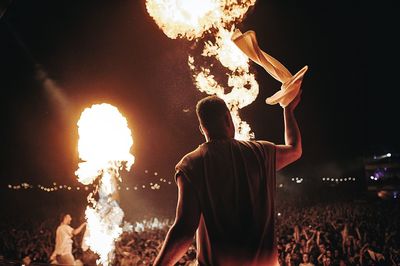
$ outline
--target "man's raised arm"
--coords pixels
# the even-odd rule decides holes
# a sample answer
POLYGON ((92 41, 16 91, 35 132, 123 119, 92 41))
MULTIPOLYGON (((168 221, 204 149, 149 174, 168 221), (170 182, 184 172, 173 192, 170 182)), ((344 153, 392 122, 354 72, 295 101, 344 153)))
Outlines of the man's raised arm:
POLYGON ((294 110, 297 106, 300 101, 301 91, 296 97, 289 105, 284 108, 284 115, 285 137, 285 145, 276 145, 276 169, 277 171, 281 169, 300 158, 302 154, 302 149, 301 136, 299 128, 296 120, 294 114, 294 110))
POLYGON ((86 225, 86 222, 83 223, 77 228, 73 230, 73 235, 76 235, 80 233, 85 225, 86 225))
POLYGON ((176 215, 174 223, 171 227, 167 235, 160 252, 155 260, 153 266, 158 266, 175 265, 186 252, 192 242, 199 223, 200 215, 200 210, 196 194, 188 180, 183 176, 178 174, 177 178, 178 192, 178 199, 176 211, 176 215))

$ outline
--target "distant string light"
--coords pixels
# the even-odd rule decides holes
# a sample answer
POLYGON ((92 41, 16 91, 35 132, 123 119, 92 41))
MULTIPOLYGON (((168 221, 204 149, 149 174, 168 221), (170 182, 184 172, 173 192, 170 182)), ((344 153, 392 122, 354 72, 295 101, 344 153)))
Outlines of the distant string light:
MULTIPOLYGON (((37 188, 42 191, 46 192, 69 191, 77 191, 77 192, 90 190, 88 186, 75 186, 58 184, 57 182, 53 182, 51 186, 45 186, 40 184, 36 185, 36 186, 25 182, 18 184, 8 184, 7 187, 8 189, 17 190, 25 190, 37 188)), ((123 187, 118 187, 118 190, 132 191, 133 190, 135 191, 147 189, 156 190, 160 190, 162 187, 162 185, 172 185, 172 182, 164 178, 159 178, 157 182, 150 182, 146 184, 138 184, 131 187, 127 186, 123 187)), ((336 178, 324 177, 320 179, 324 182, 345 183, 352 182, 356 181, 356 178, 352 177, 336 178)), ((291 181, 297 184, 300 184, 304 182, 304 178, 300 177, 291 178, 291 181)), ((375 176, 371 175, 370 179, 375 181, 380 180, 375 176)), ((153 176, 158 176, 158 172, 153 172, 153 176)), ((281 183, 277 186, 281 188, 285 185, 281 183)), ((147 170, 143 171, 148 174, 150 172, 147 170)))
POLYGON ((299 177, 295 177, 297 178, 291 178, 292 182, 296 182, 298 184, 302 183, 304 179, 299 177))
MULTIPOLYGON (((41 190, 46 192, 69 191, 88 191, 90 187, 86 186, 78 186, 64 185, 53 182, 51 186, 47 187, 40 184, 36 186, 25 182, 18 184, 8 184, 8 189, 19 190, 24 190, 37 188, 41 190)), ((156 190, 160 190, 162 187, 162 185, 172 185, 173 182, 161 177, 162 178, 158 178, 158 182, 151 182, 143 184, 137 184, 131 187, 127 186, 123 187, 118 187, 118 190, 132 191, 133 190, 135 191, 147 189, 156 190)), ((323 177, 320 179, 324 182, 329 182, 340 183, 347 182, 356 181, 356 178, 352 177, 337 178, 323 177)), ((304 182, 304 178, 300 177, 294 177, 290 180, 296 184, 300 184, 304 182)), ((370 178, 372 180, 378 180, 376 177, 371 175, 370 178)), ((158 172, 153 172, 152 176, 159 176, 158 172)), ((285 185, 281 183, 277 186, 281 188, 285 185)), ((144 173, 149 173, 149 171, 145 169, 144 173)))
POLYGON ((9 184, 8 187, 10 189, 18 190, 21 189, 28 189, 33 188, 33 186, 27 183, 20 183, 22 184, 13 185, 9 184))
MULTIPOLYGON (((327 177, 323 177, 320 179, 324 182, 331 182, 340 183, 354 181, 352 182, 356 181, 356 178, 352 177, 347 177, 335 178, 327 177)), ((303 183, 304 182, 304 178, 300 177, 291 178, 291 181, 296 183, 299 184, 303 183)), ((283 187, 283 184, 279 184, 279 187, 283 187)), ((374 176, 371 176, 371 180, 373 177, 374 176)))
MULTIPOLYGON (((45 186, 40 184, 36 185, 29 184, 25 182, 18 184, 8 184, 6 188, 15 190, 28 189, 32 189, 37 188, 42 191, 46 192, 65 191, 88 191, 90 187, 86 186, 81 186, 63 185, 56 182, 52 182, 52 186, 45 186)), ((164 178, 158 178, 158 182, 150 182, 146 184, 138 184, 132 187, 127 186, 125 187, 118 187, 118 190, 122 190, 131 191, 131 188, 136 191, 140 189, 144 189, 159 190, 162 188, 162 185, 172 185, 172 182, 164 178)), ((158 177, 159 173, 155 171, 147 178, 158 177)), ((151 172, 148 169, 144 170, 145 175, 151 172)))
POLYGON ((329 178, 329 177, 327 178, 323 177, 322 180, 323 182, 327 181, 325 182, 332 182, 339 183, 352 181, 356 181, 356 178, 352 177, 338 178, 329 178))
MULTIPOLYGON (((80 187, 82 186, 61 185, 53 184, 54 186, 49 187, 39 184, 36 186, 23 182, 25 183, 11 185, 13 184, 8 184, 7 187, 8 189, 17 190, 25 190, 37 188, 42 191, 48 192, 63 191, 83 191, 88 191, 90 187, 86 186, 80 187)), ((133 188, 133 190, 137 190, 140 188, 144 189, 149 188, 152 190, 160 190, 162 186, 158 183, 154 183, 152 182, 148 184, 136 185, 133 188)), ((160 182, 163 183, 170 185, 172 184, 172 182, 162 178, 161 177, 160 182)), ((124 187, 118 187, 118 190, 124 190, 129 191, 132 189, 128 186, 124 187)))

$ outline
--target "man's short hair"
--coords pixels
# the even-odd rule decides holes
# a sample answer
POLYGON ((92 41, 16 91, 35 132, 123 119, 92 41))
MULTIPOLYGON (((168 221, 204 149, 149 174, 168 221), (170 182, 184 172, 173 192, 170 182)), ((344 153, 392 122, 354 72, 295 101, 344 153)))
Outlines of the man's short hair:
POLYGON ((222 125, 223 120, 226 114, 229 110, 224 100, 217 96, 213 95, 204 98, 199 101, 196 106, 196 113, 199 121, 201 125, 210 131, 220 130, 222 125))
POLYGON ((60 213, 59 218, 60 223, 62 223, 67 215, 71 215, 68 213, 60 213))

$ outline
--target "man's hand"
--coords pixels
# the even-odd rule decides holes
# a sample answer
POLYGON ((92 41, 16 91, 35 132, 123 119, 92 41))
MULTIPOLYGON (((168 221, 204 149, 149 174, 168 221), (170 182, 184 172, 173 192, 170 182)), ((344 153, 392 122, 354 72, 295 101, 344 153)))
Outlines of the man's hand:
POLYGON ((83 222, 80 226, 72 231, 73 233, 73 235, 75 235, 79 234, 82 230, 84 226, 86 226, 87 223, 85 222, 83 222))
POLYGON ((286 109, 292 111, 296 108, 299 103, 301 99, 302 90, 300 90, 296 97, 292 100, 292 102, 288 104, 285 108, 286 109))

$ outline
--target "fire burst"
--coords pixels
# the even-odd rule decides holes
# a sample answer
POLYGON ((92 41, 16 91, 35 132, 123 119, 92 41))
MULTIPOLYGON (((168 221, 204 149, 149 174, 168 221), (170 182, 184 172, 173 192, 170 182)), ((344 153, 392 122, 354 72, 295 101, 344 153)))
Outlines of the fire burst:
POLYGON ((99 255, 98 264, 107 265, 113 261, 114 256, 115 240, 119 237, 123 230, 122 226, 124 214, 117 201, 117 182, 122 181, 119 171, 125 168, 128 172, 134 161, 134 156, 130 153, 130 149, 133 143, 131 132, 128 126, 127 121, 120 113, 116 107, 108 104, 98 104, 84 110, 77 124, 79 136, 78 146, 79 156, 83 162, 79 163, 79 168, 76 172, 79 182, 85 185, 92 184, 97 180, 98 184, 95 191, 88 196, 88 205, 85 212, 87 223, 87 233, 84 240, 91 250, 99 255), (98 202, 94 198, 95 193, 98 193, 98 202))
POLYGON ((189 40, 196 40, 195 46, 201 46, 200 57, 196 55, 188 55, 188 65, 192 71, 196 87, 201 91, 211 95, 215 94, 225 100, 231 112, 236 131, 235 139, 247 140, 254 137, 249 125, 239 117, 239 110, 253 102, 257 97, 259 90, 259 86, 255 78, 254 74, 250 73, 249 60, 235 45, 231 40, 235 30, 234 23, 241 21, 249 8, 254 5, 256 0, 146 0, 146 7, 148 12, 158 25, 169 38, 185 38, 189 40), (223 81, 211 73, 214 67, 221 67, 225 69, 227 80, 223 81), (209 62, 214 59, 215 63, 209 62))

